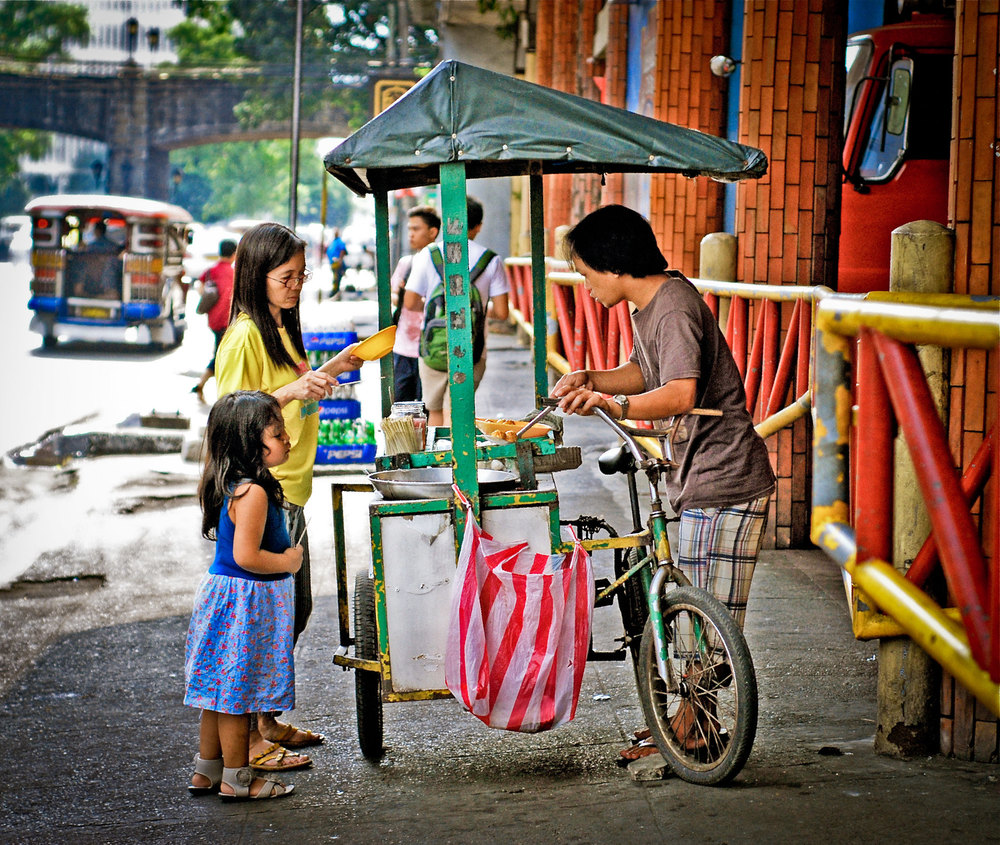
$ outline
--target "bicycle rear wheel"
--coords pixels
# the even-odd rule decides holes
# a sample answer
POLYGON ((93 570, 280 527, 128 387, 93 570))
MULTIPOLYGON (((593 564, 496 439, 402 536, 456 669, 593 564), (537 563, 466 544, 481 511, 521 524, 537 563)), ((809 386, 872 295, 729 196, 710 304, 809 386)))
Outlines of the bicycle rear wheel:
POLYGON ((651 618, 647 622, 640 646, 639 683, 640 700, 651 734, 667 764, 682 779, 699 785, 722 785, 738 774, 749 756, 756 733, 758 702, 756 677, 748 646, 734 619, 722 603, 701 588, 686 586, 673 589, 661 599, 666 646, 667 680, 662 680, 658 672, 651 618))

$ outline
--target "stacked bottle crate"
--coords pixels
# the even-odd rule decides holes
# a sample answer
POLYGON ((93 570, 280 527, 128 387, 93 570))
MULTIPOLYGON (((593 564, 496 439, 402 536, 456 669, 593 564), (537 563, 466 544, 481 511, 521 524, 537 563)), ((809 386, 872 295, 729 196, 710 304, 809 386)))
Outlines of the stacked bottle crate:
MULTIPOLYGON (((360 379, 360 370, 341 374, 330 398, 319 401, 320 424, 316 458, 316 464, 365 463, 373 461, 376 451, 374 424, 361 419, 361 406, 356 394, 356 386, 360 379)), ((315 369, 335 354, 358 340, 357 333, 353 331, 303 331, 303 339, 310 365, 315 369)))

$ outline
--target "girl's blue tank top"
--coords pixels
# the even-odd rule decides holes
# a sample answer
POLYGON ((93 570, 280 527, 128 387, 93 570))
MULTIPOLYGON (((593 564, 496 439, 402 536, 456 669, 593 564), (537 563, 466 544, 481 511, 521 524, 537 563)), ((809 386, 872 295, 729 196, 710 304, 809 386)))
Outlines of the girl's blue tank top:
MULTIPOLYGON (((209 570, 210 574, 223 575, 251 580, 272 581, 291 577, 291 573, 286 572, 271 574, 254 573, 242 568, 235 562, 233 554, 233 545, 235 526, 228 512, 229 508, 230 498, 226 497, 221 511, 217 532, 216 551, 214 560, 209 570)), ((282 553, 292 545, 289 537, 285 518, 282 510, 272 502, 269 502, 265 527, 260 548, 268 552, 282 553)))

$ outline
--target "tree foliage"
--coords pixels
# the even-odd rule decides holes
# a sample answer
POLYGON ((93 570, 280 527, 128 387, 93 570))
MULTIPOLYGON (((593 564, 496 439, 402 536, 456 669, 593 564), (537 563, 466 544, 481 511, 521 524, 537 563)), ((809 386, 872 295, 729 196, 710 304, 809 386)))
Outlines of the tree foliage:
MULTIPOLYGON (((182 176, 172 199, 198 219, 208 222, 226 221, 238 217, 287 220, 290 185, 290 141, 274 140, 206 145, 175 151, 171 156, 171 166, 182 176)), ((300 172, 297 213, 300 222, 320 221, 323 168, 313 140, 300 143, 300 172)), ((351 207, 351 193, 339 182, 328 180, 327 224, 340 227, 348 221, 351 207)))
MULTIPOLYGON (((15 0, 6 0, 0 4, 0 56, 20 61, 38 61, 66 58, 66 41, 86 38, 89 34, 86 9, 82 6, 55 2, 19 2, 15 0)), ((48 151, 51 141, 51 134, 30 130, 0 130, 0 214, 17 213, 23 209, 27 194, 19 178, 19 159, 24 156, 40 158, 48 151)))

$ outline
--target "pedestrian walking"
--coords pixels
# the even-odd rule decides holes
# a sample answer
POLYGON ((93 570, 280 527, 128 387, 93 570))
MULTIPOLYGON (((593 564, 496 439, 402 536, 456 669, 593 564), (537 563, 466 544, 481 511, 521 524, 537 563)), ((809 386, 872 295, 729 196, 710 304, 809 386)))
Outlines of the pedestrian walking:
POLYGON ((207 457, 199 493, 202 510, 202 535, 216 542, 215 557, 198 590, 186 641, 184 704, 201 709, 199 747, 189 789, 192 795, 218 794, 224 800, 266 799, 287 796, 294 788, 271 778, 255 777, 249 765, 250 714, 262 711, 294 709, 293 603, 294 591, 292 576, 302 566, 303 548, 290 540, 282 512, 284 501, 281 486, 270 470, 288 461, 291 446, 278 401, 264 392, 237 391, 216 401, 209 415, 206 436, 207 457))
MULTIPOLYGON (((305 242, 286 226, 276 223, 261 223, 247 231, 241 239, 236 254, 233 299, 230 322, 216 356, 216 378, 220 397, 237 390, 261 390, 273 396, 280 406, 291 446, 288 460, 271 470, 283 489, 288 535, 300 539, 304 558, 295 578, 294 640, 303 632, 312 609, 309 546, 303 510, 310 496, 319 425, 318 400, 326 397, 341 373, 358 369, 364 361, 352 355, 353 344, 315 370, 311 369, 303 344, 299 313, 300 290, 308 277, 305 267, 305 242)), ((309 756, 290 753, 289 749, 321 744, 325 738, 320 734, 277 721, 273 712, 260 712, 250 734, 251 764, 274 772, 309 765, 309 756)))
POLYGON ((198 307, 198 313, 207 313, 208 325, 215 338, 213 355, 198 383, 192 390, 201 402, 205 402, 203 391, 207 383, 215 374, 215 364, 217 351, 228 324, 231 305, 234 273, 233 263, 237 247, 236 241, 224 238, 219 245, 219 261, 206 270, 199 279, 202 285, 202 300, 198 307))

